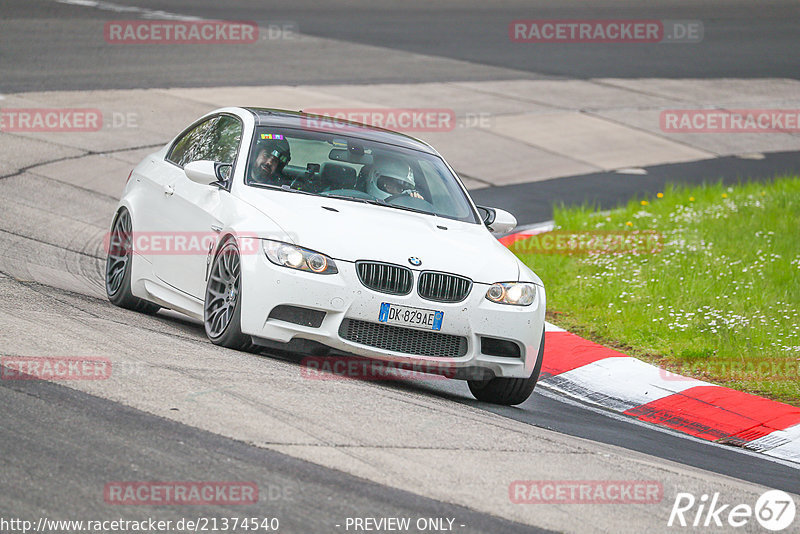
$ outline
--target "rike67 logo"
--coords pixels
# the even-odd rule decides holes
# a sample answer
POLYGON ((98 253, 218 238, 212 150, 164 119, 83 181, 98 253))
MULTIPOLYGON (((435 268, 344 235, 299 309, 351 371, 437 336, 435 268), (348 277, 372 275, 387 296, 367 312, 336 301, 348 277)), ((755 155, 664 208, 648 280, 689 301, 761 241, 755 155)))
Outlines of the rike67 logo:
POLYGON ((731 527, 736 528, 746 526, 754 517, 761 527, 770 531, 783 531, 793 524, 796 513, 796 506, 792 496, 780 490, 768 490, 760 496, 753 507, 745 503, 736 504, 726 503, 721 500, 719 491, 710 496, 704 493, 699 499, 690 493, 681 492, 677 494, 667 523, 669 527, 714 527, 727 529, 731 527))

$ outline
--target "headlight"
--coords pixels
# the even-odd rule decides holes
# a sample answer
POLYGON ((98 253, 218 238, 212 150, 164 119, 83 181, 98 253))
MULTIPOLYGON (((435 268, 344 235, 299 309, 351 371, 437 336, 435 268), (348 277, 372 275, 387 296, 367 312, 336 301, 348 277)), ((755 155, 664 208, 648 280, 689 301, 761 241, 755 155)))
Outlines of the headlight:
POLYGON ((335 274, 339 272, 334 261, 334 260, 323 254, 282 242, 267 240, 262 240, 262 247, 268 259, 274 264, 300 270, 322 274, 335 274))
POLYGON ((535 301, 536 295, 536 287, 533 283, 515 282, 506 282, 504 283, 495 283, 487 290, 486 297, 487 299, 497 303, 521 306, 529 306, 535 301))

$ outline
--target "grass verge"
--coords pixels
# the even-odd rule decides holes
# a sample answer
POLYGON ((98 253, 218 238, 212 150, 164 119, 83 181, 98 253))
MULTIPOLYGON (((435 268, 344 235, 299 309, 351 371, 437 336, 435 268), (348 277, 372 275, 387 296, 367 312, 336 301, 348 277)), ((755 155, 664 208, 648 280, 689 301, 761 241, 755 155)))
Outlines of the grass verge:
POLYGON ((631 200, 625 207, 600 213, 588 207, 555 209, 556 232, 515 242, 510 248, 543 279, 548 293, 548 320, 573 332, 678 373, 800 406, 800 177, 784 177, 769 183, 745 183, 731 188, 720 184, 697 187, 669 187, 653 198, 631 200))

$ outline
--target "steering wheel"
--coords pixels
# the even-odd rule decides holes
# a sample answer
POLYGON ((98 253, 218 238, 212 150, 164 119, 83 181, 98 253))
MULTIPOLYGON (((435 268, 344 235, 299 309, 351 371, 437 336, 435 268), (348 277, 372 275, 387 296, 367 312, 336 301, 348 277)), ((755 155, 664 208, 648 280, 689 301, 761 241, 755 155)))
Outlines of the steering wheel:
POLYGON ((292 180, 289 185, 290 188, 296 190, 310 192, 316 192, 316 183, 312 182, 306 177, 297 177, 292 180))
POLYGON ((409 195, 405 193, 398 193, 400 194, 395 194, 388 197, 384 199, 383 198, 384 202, 389 203, 394 200, 395 200, 404 196, 409 196, 407 197, 414 198, 409 195))
MULTIPOLYGON (((414 197, 407 193, 403 192, 404 193, 395 194, 388 197, 384 199, 384 202, 388 204, 393 202, 393 201, 404 197, 413 200, 411 201, 422 202, 427 206, 432 206, 432 204, 423 198, 414 197)), ((412 205, 408 207, 413 207, 412 205)))

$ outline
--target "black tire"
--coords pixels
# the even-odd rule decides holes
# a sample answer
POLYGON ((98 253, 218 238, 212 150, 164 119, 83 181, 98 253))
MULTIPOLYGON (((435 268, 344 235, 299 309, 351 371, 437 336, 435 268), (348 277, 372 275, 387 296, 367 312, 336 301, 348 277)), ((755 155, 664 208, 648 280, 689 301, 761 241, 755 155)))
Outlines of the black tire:
POLYGON ((131 292, 131 261, 133 256, 132 243, 132 225, 130 215, 127 210, 123 208, 116 214, 109 237, 107 248, 108 249, 105 274, 105 285, 108 298, 111 303, 120 307, 148 314, 154 314, 159 310, 160 306, 134 296, 131 292))
POLYGON ((543 330, 536 364, 529 378, 513 378, 497 377, 487 380, 468 380, 468 386, 475 398, 481 401, 507 406, 520 404, 529 398, 533 391, 540 375, 543 357, 545 338, 543 330))
POLYGON ((233 238, 229 238, 220 247, 215 257, 209 274, 204 303, 204 325, 207 336, 214 344, 228 348, 252 352, 258 350, 257 346, 252 343, 252 338, 241 331, 241 279, 240 258, 238 246, 233 238))

